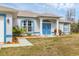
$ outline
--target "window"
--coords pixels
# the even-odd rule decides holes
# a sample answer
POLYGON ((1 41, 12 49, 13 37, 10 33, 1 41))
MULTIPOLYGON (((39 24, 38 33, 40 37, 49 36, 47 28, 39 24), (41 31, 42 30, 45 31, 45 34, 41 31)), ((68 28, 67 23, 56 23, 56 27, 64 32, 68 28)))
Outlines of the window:
POLYGON ((27 24, 27 22, 28 21, 24 20, 22 22, 22 27, 26 28, 27 24))
POLYGON ((33 26, 33 21, 28 21, 28 32, 32 32, 33 28, 33 27, 32 24, 33 26))
POLYGON ((68 24, 64 24, 64 32, 69 32, 69 28, 68 24))
POLYGON ((29 32, 33 32, 33 21, 29 20, 22 20, 22 24, 21 22, 22 26, 22 27, 27 28, 28 33, 29 32))

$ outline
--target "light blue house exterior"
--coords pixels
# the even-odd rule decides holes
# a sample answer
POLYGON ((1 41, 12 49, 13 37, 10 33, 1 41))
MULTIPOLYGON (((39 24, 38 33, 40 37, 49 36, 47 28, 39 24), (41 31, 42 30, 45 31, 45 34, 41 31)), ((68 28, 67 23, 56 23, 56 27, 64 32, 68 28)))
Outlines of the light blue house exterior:
POLYGON ((0 43, 12 42, 12 34, 13 36, 12 32, 12 28, 17 26, 20 27, 25 27, 28 33, 32 33, 30 34, 37 36, 35 35, 40 36, 48 36, 46 37, 51 36, 52 37, 57 35, 58 37, 59 33, 59 31, 60 29, 62 33, 65 34, 70 34, 70 22, 60 21, 61 17, 50 13, 46 13, 40 14, 28 11, 19 11, 14 9, 3 7, 0 6, 0 43), (56 32, 55 34, 55 30, 56 28, 56 32))
POLYGON ((61 17, 50 13, 46 13, 40 14, 28 11, 19 11, 17 15, 17 21, 16 25, 20 27, 25 27, 27 30, 27 32, 32 34, 33 35, 46 36, 54 36, 59 35, 59 30, 61 30, 62 34, 70 34, 70 22, 66 21, 64 20, 66 19, 61 19, 61 17), (56 35, 55 32, 55 28, 56 30, 56 35), (62 21, 63 20, 65 21, 62 21))
POLYGON ((16 11, 15 9, 8 8, 0 6, 0 43, 12 42, 12 20, 15 19, 16 11))

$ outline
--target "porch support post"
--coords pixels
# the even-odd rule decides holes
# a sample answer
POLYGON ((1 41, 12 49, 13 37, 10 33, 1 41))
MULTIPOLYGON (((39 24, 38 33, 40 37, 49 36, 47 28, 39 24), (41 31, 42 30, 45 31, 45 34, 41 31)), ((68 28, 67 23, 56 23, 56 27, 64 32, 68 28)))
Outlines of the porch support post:
POLYGON ((59 36, 59 19, 57 19, 56 24, 57 24, 56 29, 56 35, 59 36))
POLYGON ((44 19, 40 18, 40 35, 42 35, 42 26, 43 20, 44 19))

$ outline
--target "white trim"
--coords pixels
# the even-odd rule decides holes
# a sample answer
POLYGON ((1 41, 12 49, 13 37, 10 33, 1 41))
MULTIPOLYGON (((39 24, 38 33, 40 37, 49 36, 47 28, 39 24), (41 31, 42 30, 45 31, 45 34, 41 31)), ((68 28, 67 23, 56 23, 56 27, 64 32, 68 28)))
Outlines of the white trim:
MULTIPOLYGON (((25 18, 27 19, 20 20, 23 21, 27 20, 26 24, 27 32, 30 33, 34 31, 32 30, 33 31, 28 31, 28 21, 30 21, 35 22, 33 21, 35 20, 31 19, 25 18)), ((22 27, 22 22, 21 25, 22 27)), ((33 26, 34 26, 34 25, 33 24, 33 26)))
POLYGON ((57 18, 56 24, 57 24, 56 28, 57 30, 56 34, 58 37, 59 33, 59 20, 57 18))
POLYGON ((42 30, 42 24, 43 20, 44 19, 40 18, 40 35, 43 35, 42 30))

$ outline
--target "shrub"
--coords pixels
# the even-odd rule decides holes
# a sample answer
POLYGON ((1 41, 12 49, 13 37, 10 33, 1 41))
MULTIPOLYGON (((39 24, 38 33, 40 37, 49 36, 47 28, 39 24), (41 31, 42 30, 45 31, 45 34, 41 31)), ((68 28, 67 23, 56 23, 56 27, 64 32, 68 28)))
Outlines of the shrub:
MULTIPOLYGON (((62 33, 62 32, 59 28, 58 31, 60 36, 62 33)), ((54 29, 54 32, 56 36, 57 29, 54 29)))
POLYGON ((31 36, 31 33, 27 33, 27 36, 31 36))
POLYGON ((17 26, 15 27, 13 27, 13 36, 21 36, 21 34, 25 34, 27 31, 27 29, 26 28, 22 28, 21 26, 21 28, 17 26))
POLYGON ((71 32, 74 33, 78 33, 79 31, 79 23, 74 23, 72 24, 71 25, 71 32))

